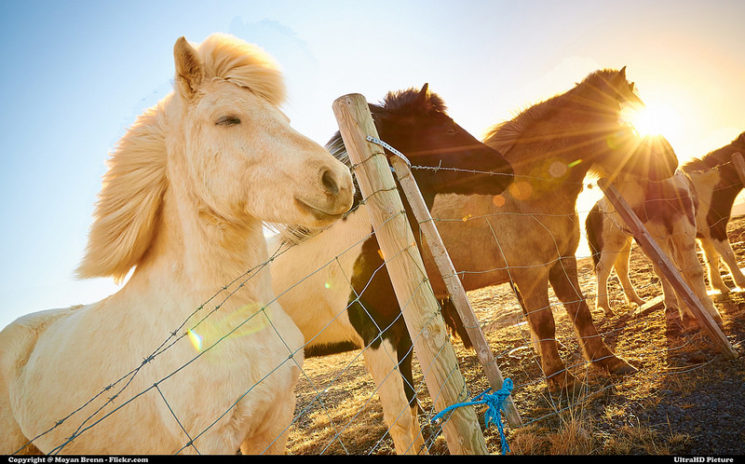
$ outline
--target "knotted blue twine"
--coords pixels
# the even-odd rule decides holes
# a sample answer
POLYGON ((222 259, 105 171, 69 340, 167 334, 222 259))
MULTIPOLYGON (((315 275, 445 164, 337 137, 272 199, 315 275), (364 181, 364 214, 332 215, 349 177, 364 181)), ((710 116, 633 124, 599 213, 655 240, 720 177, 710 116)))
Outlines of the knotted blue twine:
POLYGON ((490 388, 475 397, 472 401, 453 404, 442 411, 432 418, 431 422, 435 422, 449 412, 454 409, 465 406, 484 404, 488 404, 488 408, 485 414, 485 424, 487 429, 491 423, 496 425, 500 435, 502 451, 502 456, 511 450, 510 449, 505 436, 500 413, 502 409, 504 400, 510 395, 513 389, 513 383, 511 378, 505 378, 502 388, 493 394, 488 394, 492 389, 490 388))

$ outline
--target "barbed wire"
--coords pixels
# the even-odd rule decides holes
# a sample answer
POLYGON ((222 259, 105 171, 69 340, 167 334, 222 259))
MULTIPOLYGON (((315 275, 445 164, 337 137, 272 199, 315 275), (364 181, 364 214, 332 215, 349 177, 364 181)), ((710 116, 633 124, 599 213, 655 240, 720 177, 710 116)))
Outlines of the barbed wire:
MULTIPOLYGON (((293 363, 311 389, 311 398, 296 409, 291 421, 267 447, 265 452, 282 436, 298 425, 301 419, 310 415, 317 404, 333 429, 332 436, 323 446, 321 454, 328 452, 334 443, 339 443, 343 453, 354 454, 355 450, 344 443, 343 437, 368 409, 386 382, 401 382, 414 392, 414 400, 428 420, 436 415, 435 405, 439 399, 423 389, 422 382, 413 384, 399 374, 403 361, 390 358, 392 368, 369 393, 356 411, 337 425, 324 397, 329 392, 330 386, 322 387, 295 357, 311 345, 335 322, 343 317, 354 304, 360 305, 371 322, 376 320, 361 300, 374 278, 385 269, 385 264, 416 247, 415 243, 403 248, 394 256, 387 257, 372 273, 367 283, 359 292, 351 284, 352 276, 345 273, 339 259, 362 243, 375 237, 375 232, 371 231, 290 286, 275 295, 271 301, 263 302, 261 308, 199 352, 189 360, 144 389, 115 405, 129 389, 142 369, 166 353, 216 313, 253 278, 298 244, 282 242, 265 262, 252 267, 222 287, 195 309, 138 365, 106 386, 80 406, 28 441, 16 453, 71 420, 76 415, 107 395, 114 393, 78 424, 71 436, 51 450, 49 454, 60 454, 66 446, 89 430, 150 391, 155 390, 186 439, 175 455, 190 449, 200 455, 196 442, 235 409, 238 404, 267 378, 287 363, 293 363), (190 433, 160 387, 162 383, 188 367, 256 317, 263 317, 285 346, 289 354, 283 361, 250 386, 204 428, 196 433, 190 433), (349 285, 350 296, 354 295, 321 330, 296 350, 289 346, 266 313, 266 308, 322 270, 337 264, 349 285), (108 406, 116 407, 103 413, 108 406)), ((545 212, 517 212, 506 211, 485 215, 432 220, 436 222, 453 222, 486 221, 502 255, 504 266, 486 270, 455 270, 462 279, 465 275, 504 271, 509 274, 508 284, 516 285, 509 271, 537 267, 550 267, 565 259, 550 228, 541 222, 542 217, 561 217, 576 218, 578 213, 564 214, 545 212), (488 218, 507 215, 530 217, 552 237, 557 257, 546 263, 522 265, 508 263, 499 238, 488 218)), ((519 372, 512 372, 509 377, 525 379, 515 383, 515 393, 547 381, 538 355, 532 352, 533 344, 547 341, 558 342, 572 356, 563 360, 565 368, 550 375, 554 376, 589 366, 589 362, 576 357, 577 350, 562 343, 558 337, 533 340, 525 326, 528 317, 537 312, 552 311, 554 307, 585 302, 589 299, 581 295, 575 300, 551 302, 542 307, 520 311, 523 321, 514 327, 520 339, 494 355, 499 363, 517 350, 527 348, 532 355, 522 362, 516 363, 519 372)), ((363 347, 340 369, 332 374, 327 384, 333 385, 340 381, 364 355, 369 352, 402 317, 400 312, 387 327, 375 326, 378 335, 363 347)), ((580 403, 565 406, 549 393, 546 397, 552 412, 533 417, 530 411, 520 411, 527 418, 523 425, 534 424, 557 416, 580 403)), ((577 341, 599 337, 603 339, 643 326, 645 319, 640 317, 621 326, 589 336, 577 335, 577 341)), ((634 354, 638 358, 652 358, 661 354, 684 350, 696 343, 692 338, 680 344, 634 354)), ((427 420, 425 427, 429 431, 423 445, 428 452, 434 450, 436 439, 442 435, 445 421, 433 427, 427 420)), ((381 449, 392 437, 390 428, 384 428, 383 432, 367 451, 371 454, 381 449)), ((493 175, 500 173, 443 167, 415 166, 411 169, 444 170, 493 175)), ((596 389, 582 398, 585 402, 622 384, 622 380, 596 389)), ((414 293, 427 290, 428 284, 426 269, 418 268, 423 278, 416 287, 414 293)), ((405 407, 394 418, 393 425, 412 412, 405 407)), ((472 389, 466 382, 460 392, 460 398, 468 398, 472 389)), ((398 355, 403 360, 414 355, 413 343, 407 351, 398 355)), ((356 208, 366 204, 371 196, 390 189, 384 189, 364 198, 356 208)), ((406 214, 401 210, 388 218, 386 223, 406 214)), ((458 372, 455 368, 447 373, 446 381, 450 381, 458 372)), ((443 344, 433 358, 439 358, 447 346, 443 344)), ((515 175, 519 179, 546 179, 538 177, 515 175)), ((699 369, 714 361, 710 360, 690 369, 699 369)), ((402 303, 402 309, 413 303, 413 294, 410 300, 402 303)), ((672 375, 691 371, 680 370, 663 374, 672 375)), ((424 335, 410 334, 413 342, 424 335)), ((513 362, 503 369, 513 369, 513 362)), ((578 287, 577 294, 583 295, 578 287)), ((520 309, 519 304, 512 307, 520 309)))

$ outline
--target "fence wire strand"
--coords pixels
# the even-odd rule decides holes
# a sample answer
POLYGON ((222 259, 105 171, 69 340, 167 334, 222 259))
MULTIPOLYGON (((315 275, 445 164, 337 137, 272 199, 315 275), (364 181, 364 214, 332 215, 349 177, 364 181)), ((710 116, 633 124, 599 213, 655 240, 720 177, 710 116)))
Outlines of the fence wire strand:
MULTIPOLYGON (((439 397, 428 391, 421 381, 411 382, 400 375, 405 360, 414 358, 413 342, 405 352, 386 351, 382 345, 396 324, 402 321, 402 311, 386 326, 377 325, 374 308, 367 308, 362 299, 374 280, 384 272, 386 264, 416 248, 416 242, 404 247, 395 256, 386 256, 361 289, 352 285, 352 269, 345 269, 341 259, 354 255, 363 243, 376 237, 374 231, 369 231, 322 263, 313 264, 314 269, 282 291, 276 293, 271 301, 261 303, 261 307, 188 360, 141 391, 129 392, 143 368, 166 356, 177 343, 185 343, 189 335, 212 318, 252 279, 280 259, 290 250, 304 244, 282 241, 265 262, 252 267, 222 287, 189 314, 182 323, 166 334, 164 339, 141 363, 107 385, 78 407, 24 444, 17 453, 63 425, 79 420, 71 435, 51 450, 49 454, 60 454, 73 441, 154 389, 184 437, 183 445, 175 454, 190 450, 201 455, 197 441, 224 419, 262 382, 289 362, 299 369, 299 376, 296 407, 291 422, 266 446, 265 453, 279 440, 292 433, 298 437, 289 439, 314 449, 319 453, 366 454, 389 452, 394 436, 389 424, 369 424, 371 411, 378 408, 378 397, 390 390, 390 381, 415 393, 413 400, 400 410, 383 412, 397 424, 411 414, 411 406, 421 410, 419 432, 424 440, 424 450, 433 453, 443 450, 437 442, 449 417, 437 424, 431 424, 439 397), (231 401, 225 410, 200 430, 189 430, 161 388, 162 384, 187 368, 255 318, 261 318, 281 340, 287 352, 287 357, 231 401), (337 308, 330 319, 321 323, 321 330, 307 339, 299 349, 292 349, 265 310, 291 291, 301 290, 304 283, 334 266, 338 267, 347 286, 348 300, 344 306, 337 308), (304 350, 317 345, 334 324, 348 324, 348 310, 359 304, 367 319, 375 325, 376 336, 366 343, 346 339, 361 346, 338 366, 322 362, 327 371, 319 375, 317 367, 309 368, 309 357, 302 364, 297 358, 304 350), (358 377, 355 370, 370 363, 368 356, 385 352, 390 369, 370 387, 358 387, 361 398, 347 408, 343 415, 339 412, 341 399, 329 397, 336 390, 348 388, 347 377, 358 377), (355 435, 360 423, 381 433, 365 444, 358 443, 355 435), (320 414, 327 421, 326 431, 309 430, 320 414), (94 408, 92 413, 82 414, 88 408, 94 408)), ((556 342, 568 354, 561 359, 565 368, 549 375, 555 376, 574 371, 587 371, 590 365, 578 352, 577 345, 594 338, 606 339, 644 326, 646 316, 629 318, 622 327, 611 328, 589 336, 578 334, 571 342, 553 338, 536 339, 527 328, 531 315, 558 307, 588 302, 581 288, 575 288, 564 260, 575 258, 562 255, 562 249, 546 219, 562 217, 575 221, 588 212, 565 214, 549 212, 501 211, 496 213, 458 218, 433 218, 434 225, 461 223, 467 227, 479 221, 485 222, 500 256, 495 259, 505 264, 487 269, 455 269, 461 281, 471 275, 505 272, 508 278, 492 285, 510 284, 513 289, 520 289, 513 272, 538 268, 548 269, 559 264, 578 299, 562 301, 556 294, 549 293, 548 304, 535 308, 527 308, 515 298, 510 306, 492 304, 491 312, 516 312, 520 315, 509 325, 502 324, 498 329, 510 334, 510 339, 494 357, 502 370, 515 381, 513 398, 547 381, 540 357, 532 349, 543 342, 556 342), (511 216, 529 218, 552 238, 556 256, 545 263, 528 264, 510 263, 499 229, 490 221, 511 216)), ((599 387, 595 385, 576 402, 567 404, 558 396, 547 391, 541 393, 550 411, 545 413, 520 410, 526 426, 550 419, 619 387, 623 379, 599 387)), ((459 397, 464 401, 486 384, 479 367, 467 372, 459 397)), ((684 350, 698 341, 690 338, 676 345, 635 354, 638 359, 651 358, 684 350)), ((413 171, 453 171, 474 174, 495 175, 499 173, 449 167, 413 165, 406 159, 413 171)), ((402 310, 413 303, 415 293, 430 290, 427 269, 418 267, 422 280, 418 282, 410 300, 402 302, 402 310)), ((689 368, 662 372, 667 376, 680 374, 704 367, 714 360, 710 360, 689 368)), ((356 210, 365 205, 374 194, 395 189, 384 189, 364 198, 354 210, 346 215, 368 213, 356 210)), ((420 365, 413 375, 418 378, 426 377, 428 371, 420 365)), ((447 372, 446 381, 451 382, 460 372, 457 368, 447 372)), ((497 323, 488 319, 479 321, 480 328, 485 329, 497 323)), ((546 180, 540 177, 515 175, 516 180, 546 180)), ((403 210, 386 219, 386 223, 406 215, 403 210)), ((449 345, 443 343, 433 358, 438 359, 449 345)), ((414 343, 425 334, 412 332, 409 337, 414 343)), ((610 276, 609 285, 618 286, 618 277, 610 276)), ((404 449, 415 452, 414 441, 410 441, 404 449)), ((613 295, 618 289, 607 292, 612 301, 619 301, 613 295)), ((351 167, 354 171, 368 160, 351 167)), ((649 283, 641 288, 647 290, 654 283, 649 283)), ((420 231, 419 242, 426 242, 420 231)))

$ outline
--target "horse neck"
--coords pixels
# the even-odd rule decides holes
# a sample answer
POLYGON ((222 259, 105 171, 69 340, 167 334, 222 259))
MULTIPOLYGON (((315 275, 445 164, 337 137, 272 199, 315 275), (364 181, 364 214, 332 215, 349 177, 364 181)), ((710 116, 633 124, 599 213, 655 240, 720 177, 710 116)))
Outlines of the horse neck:
MULTIPOLYGON (((548 173, 540 170, 545 167, 546 161, 544 157, 534 157, 530 159, 522 155, 529 155, 540 151, 529 149, 525 151, 517 148, 512 152, 504 156, 512 164, 515 175, 513 182, 503 194, 508 203, 512 203, 518 209, 537 211, 563 212, 569 214, 575 210, 577 200, 583 188, 583 181, 590 167, 589 163, 580 163, 572 167, 567 167, 566 176, 555 178, 548 173), (526 188, 530 190, 529 194, 524 193, 526 188)), ((565 160, 561 160, 566 165, 570 164, 565 160)))
POLYGON ((724 162, 718 165, 720 176, 720 180, 715 189, 716 195, 722 198, 733 202, 735 198, 743 188, 743 184, 741 179, 733 162, 724 162))
POLYGON ((629 205, 634 206, 641 204, 652 197, 659 189, 665 187, 664 182, 657 181, 656 183, 652 183, 641 181, 634 176, 626 175, 619 175, 613 182, 613 186, 629 205))
MULTIPOLYGON (((548 211, 568 214, 575 211, 577 199, 582 191, 584 179, 593 166, 591 161, 599 151, 606 150, 605 138, 598 135, 608 129, 599 129, 596 133, 587 129, 597 128, 601 128, 613 123, 614 116, 594 113, 587 110, 583 104, 573 103, 552 113, 543 120, 536 122, 524 132, 520 134, 509 150, 503 151, 503 155, 512 166, 515 173, 514 181, 505 196, 509 200, 515 200, 517 205, 528 204, 530 208, 539 211, 548 211), (520 191, 518 182, 525 182, 530 185, 531 193, 526 199, 516 194, 520 191)), ((493 147, 499 149, 502 142, 493 144, 493 147)))
POLYGON ((702 159, 683 166, 683 171, 690 172, 703 169, 701 168, 710 169, 718 168, 720 179, 714 188, 712 202, 717 204, 722 208, 731 208, 736 197, 743 188, 743 183, 731 158, 735 150, 725 147, 708 154, 702 159))
MULTIPOLYGON (((251 269, 267 261, 268 255, 260 221, 256 220, 237 226, 220 220, 206 211, 186 195, 171 188, 166 192, 162 209, 159 228, 152 245, 130 281, 167 285, 185 297, 194 299, 194 304, 198 305, 224 287, 251 269)), ((250 300, 268 301, 271 297, 269 270, 265 268, 257 271, 255 276, 246 281, 241 290, 231 298, 239 302, 250 300)))

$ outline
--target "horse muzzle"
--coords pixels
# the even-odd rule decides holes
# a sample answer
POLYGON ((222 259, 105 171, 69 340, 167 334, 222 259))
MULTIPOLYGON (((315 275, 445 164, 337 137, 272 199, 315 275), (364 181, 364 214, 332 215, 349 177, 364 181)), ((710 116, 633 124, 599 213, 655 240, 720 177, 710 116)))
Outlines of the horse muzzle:
POLYGON ((299 210, 306 214, 312 216, 317 222, 328 223, 340 218, 351 208, 354 198, 354 185, 348 169, 339 162, 339 166, 327 167, 321 169, 317 178, 309 180, 315 188, 307 189, 307 194, 298 195, 294 196, 295 203, 299 210))

